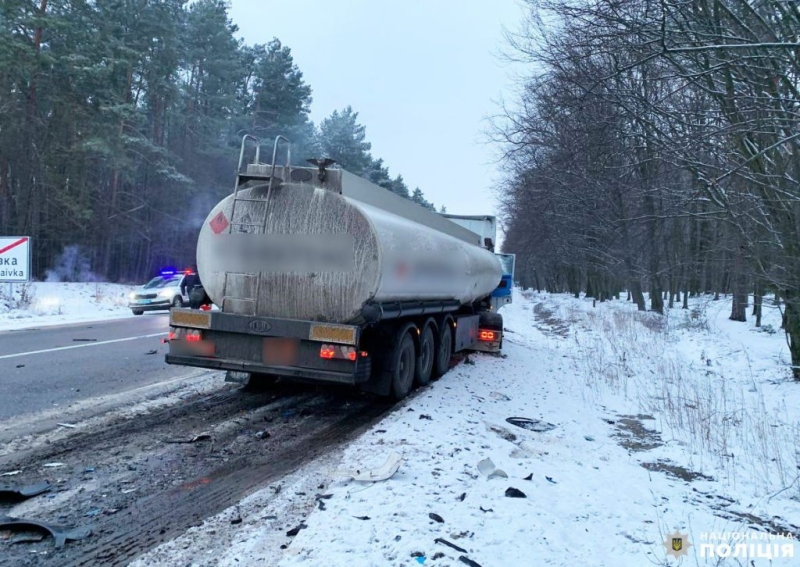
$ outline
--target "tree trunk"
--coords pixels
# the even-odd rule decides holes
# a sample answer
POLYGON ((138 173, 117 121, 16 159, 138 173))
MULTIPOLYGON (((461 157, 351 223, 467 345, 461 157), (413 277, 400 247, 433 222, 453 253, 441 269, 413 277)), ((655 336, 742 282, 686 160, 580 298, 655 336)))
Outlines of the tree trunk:
POLYGON ((784 296, 785 302, 784 323, 790 350, 793 375, 796 380, 800 381, 800 289, 786 290, 784 296))
POLYGON ((656 280, 651 283, 651 291, 650 295, 651 299, 651 310, 656 312, 663 315, 664 310, 664 306, 662 294, 659 283, 656 280))
POLYGON ((636 304, 639 311, 646 311, 646 304, 642 289, 641 283, 637 281, 634 281, 631 286, 631 291, 633 299, 636 304))
POLYGON ((746 311, 748 300, 747 277, 744 271, 744 263, 742 246, 740 247, 734 262, 733 272, 731 275, 732 308, 730 320, 742 322, 746 322, 746 311))
POLYGON ((760 289, 757 289, 756 293, 754 296, 754 316, 756 317, 755 326, 760 329, 761 326, 762 318, 762 314, 763 296, 760 292, 760 289))

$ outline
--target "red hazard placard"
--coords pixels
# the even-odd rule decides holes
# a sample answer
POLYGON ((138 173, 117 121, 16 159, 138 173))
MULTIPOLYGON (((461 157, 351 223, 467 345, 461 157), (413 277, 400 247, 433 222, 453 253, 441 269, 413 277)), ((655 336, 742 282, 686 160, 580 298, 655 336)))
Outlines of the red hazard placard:
POLYGON ((229 222, 224 214, 221 210, 209 223, 210 227, 215 234, 219 234, 223 231, 229 226, 229 222))

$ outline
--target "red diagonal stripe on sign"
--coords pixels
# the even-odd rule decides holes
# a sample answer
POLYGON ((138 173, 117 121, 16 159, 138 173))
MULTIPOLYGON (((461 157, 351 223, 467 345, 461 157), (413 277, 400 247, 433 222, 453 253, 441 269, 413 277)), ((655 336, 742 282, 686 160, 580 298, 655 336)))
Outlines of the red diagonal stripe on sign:
POLYGON ((28 237, 25 237, 1 249, 0 250, 0 254, 2 254, 28 241, 28 237))

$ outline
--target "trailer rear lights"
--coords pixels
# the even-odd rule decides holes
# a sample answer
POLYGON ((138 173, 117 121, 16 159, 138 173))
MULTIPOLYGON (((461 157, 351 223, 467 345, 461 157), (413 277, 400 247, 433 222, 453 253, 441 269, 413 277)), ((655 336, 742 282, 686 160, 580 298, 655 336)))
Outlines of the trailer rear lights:
MULTIPOLYGON (((353 361, 356 361, 358 357, 358 353, 354 347, 350 347, 338 345, 323 344, 320 349, 320 358, 327 359, 341 359, 353 361)), ((363 355, 367 353, 362 353, 363 355)))
POLYGON ((479 340, 487 342, 494 342, 499 340, 499 333, 494 331, 488 330, 479 330, 479 340))
POLYGON ((185 340, 189 342, 198 342, 202 341, 202 332, 198 330, 195 330, 187 330, 186 333, 185 340))

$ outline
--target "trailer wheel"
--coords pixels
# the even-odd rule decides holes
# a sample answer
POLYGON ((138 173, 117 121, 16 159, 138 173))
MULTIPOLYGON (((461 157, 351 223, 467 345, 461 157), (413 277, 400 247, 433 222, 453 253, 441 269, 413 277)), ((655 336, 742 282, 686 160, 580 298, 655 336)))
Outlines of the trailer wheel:
POLYGON ((404 399, 410 392, 412 388, 414 380, 416 355, 414 341, 408 332, 404 332, 400 337, 394 355, 391 388, 391 394, 393 399, 397 401, 404 399))
POLYGON ((415 371, 415 383, 419 386, 426 386, 430 381, 436 353, 435 350, 435 344, 433 331, 431 325, 427 324, 420 336, 415 371))
POLYGON ((452 329, 448 321, 444 321, 439 332, 439 337, 438 346, 434 360, 433 371, 433 376, 440 377, 448 371, 452 354, 453 338, 452 329))

